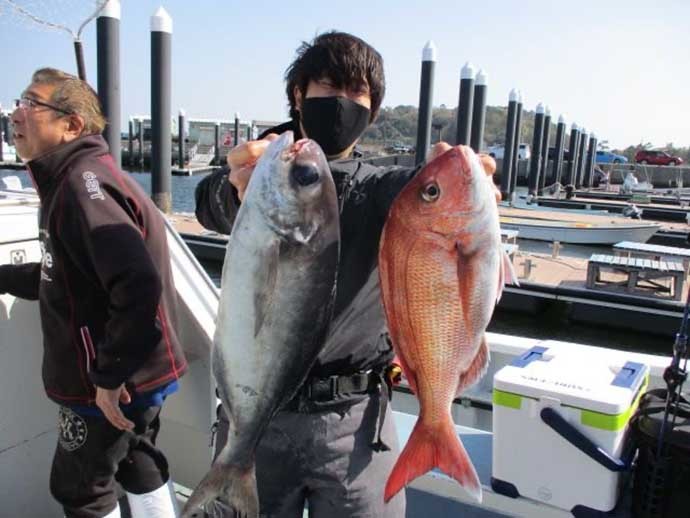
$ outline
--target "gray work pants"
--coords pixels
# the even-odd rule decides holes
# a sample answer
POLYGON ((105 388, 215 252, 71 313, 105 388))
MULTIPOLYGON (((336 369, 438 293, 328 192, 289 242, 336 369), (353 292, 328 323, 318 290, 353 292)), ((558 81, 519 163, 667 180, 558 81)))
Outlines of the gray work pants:
MULTIPOLYGON (((403 490, 386 505, 382 499, 386 481, 399 454, 399 447, 390 405, 387 405, 386 415, 381 436, 384 442, 390 447, 390 451, 374 451, 370 445, 377 439, 379 409, 379 394, 373 394, 352 405, 340 405, 334 410, 325 409, 311 413, 281 411, 272 420, 259 444, 256 454, 256 472, 260 504, 261 518, 302 518, 306 502, 310 518, 330 518, 369 517, 400 518, 405 516, 405 496, 403 490)), ((221 411, 216 446, 216 454, 226 444, 228 423, 226 415, 221 411)))

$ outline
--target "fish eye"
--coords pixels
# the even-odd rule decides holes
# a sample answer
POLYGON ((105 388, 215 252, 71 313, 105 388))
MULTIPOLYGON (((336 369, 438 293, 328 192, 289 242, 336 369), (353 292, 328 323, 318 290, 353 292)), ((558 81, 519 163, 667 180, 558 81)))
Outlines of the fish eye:
POLYGON ((421 192, 421 196, 424 201, 431 202, 435 201, 439 198, 440 194, 440 189, 436 181, 426 185, 422 188, 421 192))

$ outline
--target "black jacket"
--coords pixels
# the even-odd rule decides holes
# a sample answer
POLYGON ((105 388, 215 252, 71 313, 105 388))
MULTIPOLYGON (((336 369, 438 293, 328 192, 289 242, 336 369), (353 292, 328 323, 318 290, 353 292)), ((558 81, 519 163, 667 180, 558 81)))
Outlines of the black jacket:
POLYGON ((39 236, 43 262, 24 265, 5 265, 0 267, 0 288, 17 296, 39 300, 44 343, 43 380, 48 397, 61 404, 86 405, 94 403, 95 385, 111 389, 125 383, 134 394, 153 390, 178 378, 185 372, 187 365, 175 331, 176 292, 173 283, 163 218, 153 203, 133 179, 119 170, 109 154, 106 142, 99 136, 86 136, 62 146, 55 151, 29 163, 28 167, 41 199, 39 236))
MULTIPOLYGON (((329 163, 336 185, 341 205, 341 246, 334 316, 324 348, 311 372, 309 377, 323 378, 333 375, 345 375, 386 365, 393 359, 393 352, 386 332, 385 319, 381 302, 377 262, 380 236, 391 204, 397 194, 413 175, 415 170, 396 167, 376 167, 357 160, 338 160, 329 163)), ((208 176, 198 184, 195 195, 197 219, 207 228, 223 233, 230 233, 239 204, 234 187, 227 181, 228 170, 223 169, 208 176)), ((295 129, 290 122, 272 129, 268 132, 281 133, 289 129, 295 129)), ((296 130, 295 139, 300 137, 296 130)))

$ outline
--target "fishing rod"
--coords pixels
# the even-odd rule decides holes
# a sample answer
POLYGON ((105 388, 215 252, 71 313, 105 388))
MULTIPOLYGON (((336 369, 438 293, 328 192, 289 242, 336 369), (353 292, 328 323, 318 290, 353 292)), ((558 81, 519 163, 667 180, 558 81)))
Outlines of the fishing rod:
POLYGON ((81 34, 86 25, 98 16, 109 0, 100 0, 96 3, 97 7, 90 16, 89 16, 81 23, 76 32, 66 25, 52 22, 44 19, 36 15, 17 3, 13 0, 3 0, 8 4, 18 13, 37 24, 58 30, 65 31, 73 37, 73 42, 78 74, 79 79, 86 81, 86 74, 81 34))

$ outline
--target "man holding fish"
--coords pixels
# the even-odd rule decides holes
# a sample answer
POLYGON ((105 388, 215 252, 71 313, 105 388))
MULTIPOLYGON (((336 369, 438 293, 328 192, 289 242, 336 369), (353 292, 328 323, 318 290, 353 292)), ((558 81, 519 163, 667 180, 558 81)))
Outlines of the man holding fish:
MULTIPOLYGON (((229 169, 208 176, 196 190, 197 217, 206 228, 232 234, 226 257, 214 355, 214 372, 224 406, 230 407, 229 417, 222 411, 217 444, 218 460, 191 499, 193 505, 207 504, 216 496, 222 497, 208 509, 217 516, 251 516, 300 517, 307 502, 311 517, 368 516, 405 516, 404 493, 384 495, 384 486, 400 453, 389 403, 394 355, 381 301, 378 265, 380 238, 394 199, 415 175, 416 169, 376 167, 349 158, 359 137, 376 118, 385 92, 382 57, 362 40, 346 33, 328 32, 301 46, 286 75, 291 121, 271 129, 262 139, 237 146, 228 155, 229 169), (309 335, 308 341, 319 338, 318 347, 299 352, 302 362, 295 362, 292 344, 279 364, 253 353, 242 355, 241 347, 262 348, 279 323, 264 310, 284 313, 295 308, 275 305, 285 294, 272 291, 269 299, 235 273, 241 262, 265 253, 265 248, 250 254, 256 244, 239 235, 255 224, 269 242, 276 232, 285 238, 273 262, 284 263, 295 254, 289 243, 311 244, 311 238, 327 228, 332 204, 339 215, 339 234, 323 231, 340 248, 335 264, 330 253, 324 253, 319 288, 331 273, 335 281, 335 293, 319 295, 310 285, 296 285, 313 291, 314 301, 323 300, 324 311, 318 312, 310 301, 300 302, 317 316, 313 327, 325 326, 321 337, 318 332, 309 335), (276 206, 292 206, 289 217, 269 213, 271 223, 259 224, 266 175, 271 173, 290 179, 274 183, 291 192, 275 196, 276 206), (327 201, 321 194, 319 211, 305 201, 304 190, 330 192, 319 153, 312 148, 315 140, 327 157, 337 197, 327 201), (226 324, 241 311, 232 295, 252 306, 247 334, 226 324), (274 387, 273 378, 287 378, 280 367, 290 364, 294 378, 282 380, 283 393, 274 387), (299 219, 291 230, 279 229, 289 219, 307 212, 314 215, 311 220, 299 219), (241 456, 236 443, 253 454, 241 456), (230 365, 235 361, 248 363, 243 367, 230 365), (252 368, 261 381, 251 380, 252 368), (253 427, 250 435, 240 428, 253 427)), ((499 196, 490 179, 496 165, 487 157, 477 160, 469 149, 451 162, 465 171, 464 186, 477 184, 476 170, 481 171, 481 193, 489 193, 491 202, 499 196)), ((472 371, 457 384, 462 388, 478 377, 488 357, 474 361, 486 349, 474 339, 460 354, 469 354, 450 375, 463 376, 465 367, 472 371)), ((278 286, 300 268, 276 267, 277 273, 253 275, 271 287, 278 286)), ((414 361, 425 354, 419 353, 412 359, 403 353, 405 373, 417 381, 414 361)), ((487 312, 483 309, 472 333, 482 339, 487 312)), ((431 158, 438 157, 452 147, 441 142, 432 149, 431 158)), ((461 478, 475 487, 476 481, 466 464, 461 478)), ((389 319, 394 318, 397 310, 386 302, 389 319)), ((404 474, 398 477, 397 486, 411 480, 404 474)), ((434 466, 412 466, 414 474, 434 466)), ((497 233, 497 218, 487 228, 497 233)), ((247 277, 253 274, 253 265, 245 269, 247 277)), ((435 201, 439 193, 426 193, 435 201)), ((294 313, 295 320, 305 317, 294 313)))

